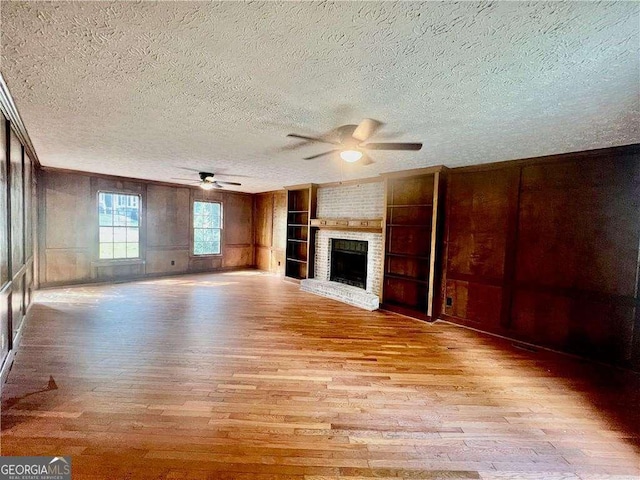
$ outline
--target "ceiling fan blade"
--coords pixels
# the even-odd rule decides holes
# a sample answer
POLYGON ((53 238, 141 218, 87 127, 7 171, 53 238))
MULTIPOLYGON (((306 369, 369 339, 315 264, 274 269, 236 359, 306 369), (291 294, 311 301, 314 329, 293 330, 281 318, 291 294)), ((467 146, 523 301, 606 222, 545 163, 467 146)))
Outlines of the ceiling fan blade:
POLYGON ((338 143, 336 142, 320 138, 306 136, 302 135, 294 134, 288 134, 287 137, 297 138, 314 142, 326 143, 338 145, 338 143))
POLYGON ((212 183, 215 183, 219 185, 226 185, 241 186, 241 183, 233 182, 219 181, 215 181, 212 183))
POLYGON ((422 143, 369 143, 361 146, 361 148, 372 150, 411 150, 416 151, 422 149, 422 143))
POLYGON ((379 127, 382 126, 382 122, 368 118, 364 118, 360 123, 353 132, 352 137, 361 142, 365 141, 372 136, 379 127))
POLYGON ((188 178, 173 177, 169 178, 172 180, 176 180, 187 181, 194 184, 201 183, 200 181, 195 181, 191 178, 187 179, 188 178))
POLYGON ((365 166, 375 163, 369 155, 365 154, 363 154, 363 156, 361 160, 362 165, 365 166))
POLYGON ((334 150, 332 150, 304 158, 304 160, 310 160, 314 159, 327 155, 329 155, 337 151, 335 148, 334 150))

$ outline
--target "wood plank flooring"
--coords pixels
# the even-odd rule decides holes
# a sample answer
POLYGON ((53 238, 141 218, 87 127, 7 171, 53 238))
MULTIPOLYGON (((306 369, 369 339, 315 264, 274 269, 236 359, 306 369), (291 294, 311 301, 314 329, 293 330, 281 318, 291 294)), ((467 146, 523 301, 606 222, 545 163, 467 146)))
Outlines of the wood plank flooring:
POLYGON ((424 479, 637 479, 640 475, 640 381, 637 375, 543 351, 531 352, 505 341, 441 322, 432 325, 389 313, 365 311, 299 291, 298 286, 256 271, 156 279, 126 284, 66 288, 39 292, 11 373, 3 390, 1 453, 5 455, 72 455, 73 479, 303 479, 307 480, 391 478, 424 479))

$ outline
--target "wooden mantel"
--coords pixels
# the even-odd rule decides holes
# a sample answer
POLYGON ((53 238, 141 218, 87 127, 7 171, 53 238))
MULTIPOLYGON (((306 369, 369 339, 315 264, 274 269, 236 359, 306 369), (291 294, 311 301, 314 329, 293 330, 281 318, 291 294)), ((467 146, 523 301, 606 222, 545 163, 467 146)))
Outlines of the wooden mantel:
POLYGON ((343 218, 311 218, 310 223, 311 227, 339 230, 365 231, 382 233, 382 225, 383 221, 381 218, 375 219, 343 218))

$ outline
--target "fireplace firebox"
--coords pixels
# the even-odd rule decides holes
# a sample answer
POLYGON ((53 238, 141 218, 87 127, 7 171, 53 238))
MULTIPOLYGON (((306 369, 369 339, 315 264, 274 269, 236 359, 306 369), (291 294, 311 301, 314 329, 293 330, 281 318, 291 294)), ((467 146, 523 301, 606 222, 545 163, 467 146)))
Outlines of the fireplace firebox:
POLYGON ((331 239, 331 249, 330 280, 366 289, 368 241, 337 239, 331 239))

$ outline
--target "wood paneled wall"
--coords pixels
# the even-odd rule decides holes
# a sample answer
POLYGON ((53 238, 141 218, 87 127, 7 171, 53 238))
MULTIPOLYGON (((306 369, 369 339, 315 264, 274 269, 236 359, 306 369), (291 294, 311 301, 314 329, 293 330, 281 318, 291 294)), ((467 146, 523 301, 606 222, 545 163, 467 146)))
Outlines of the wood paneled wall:
POLYGON ((632 146, 569 155, 450 170, 446 207, 446 255, 443 292, 445 317, 460 323, 521 340, 624 365, 640 365, 640 323, 638 315, 638 262, 640 239, 640 147, 632 146))
POLYGON ((181 187, 138 180, 51 169, 46 169, 40 173, 39 204, 41 214, 39 260, 40 285, 47 286, 128 279, 152 275, 176 274, 246 267, 254 265, 253 199, 251 195, 217 190, 207 191, 195 188, 181 187), (113 261, 98 260, 98 214, 97 197, 99 191, 108 191, 139 194, 142 199, 139 260, 113 261), (222 255, 196 256, 191 255, 192 233, 192 204, 194 200, 220 201, 223 205, 222 255))
POLYGON ((286 191, 270 192, 254 195, 255 252, 255 262, 257 268, 283 275, 285 270, 287 210, 286 203, 286 191))
POLYGON ((34 284, 34 248, 33 244, 35 223, 34 203, 35 187, 33 180, 35 164, 26 153, 12 124, 0 113, 0 364, 2 368, 2 376, 6 375, 14 351, 18 344, 24 319, 31 301, 34 284))

